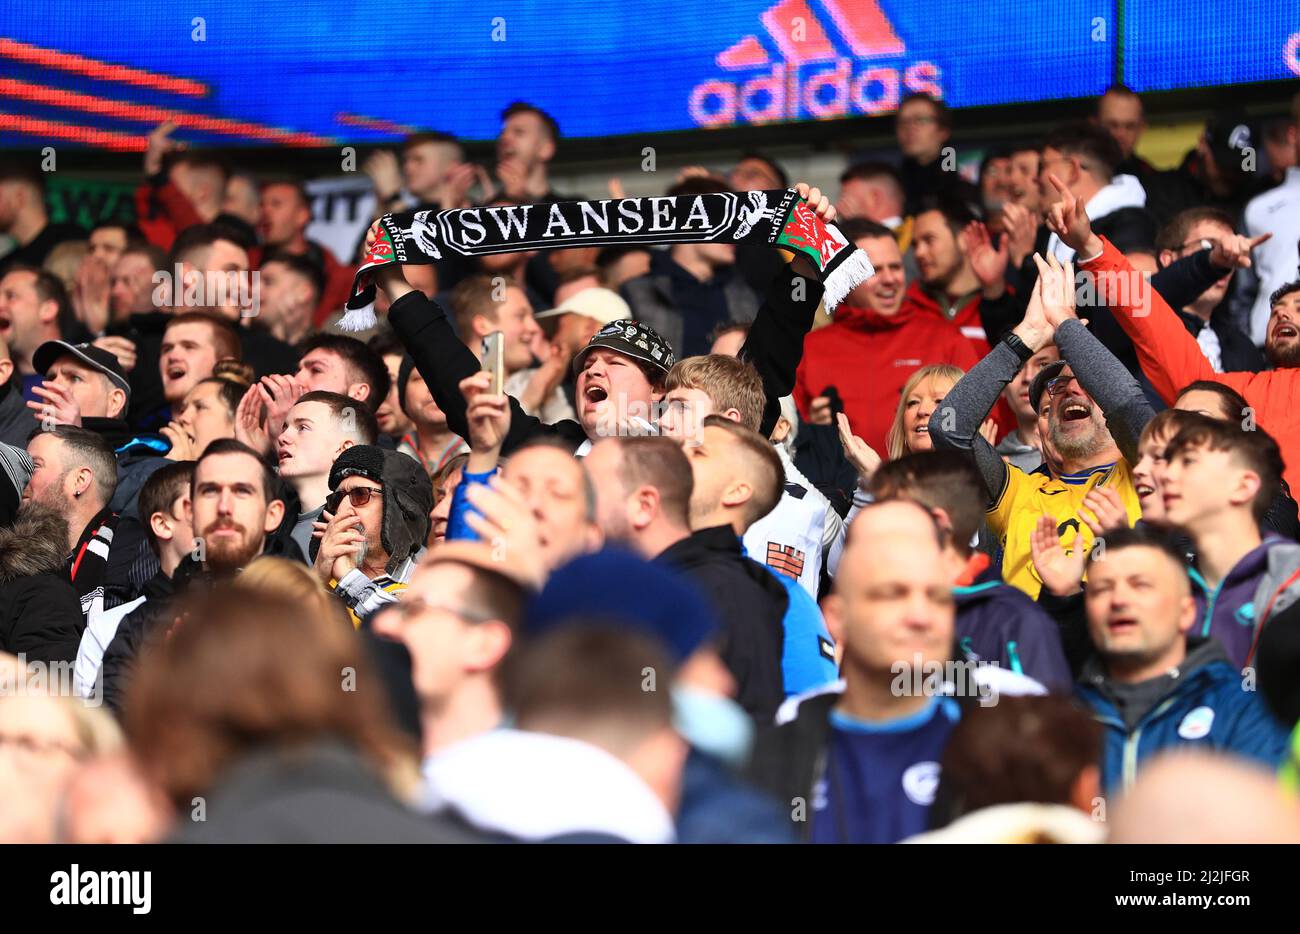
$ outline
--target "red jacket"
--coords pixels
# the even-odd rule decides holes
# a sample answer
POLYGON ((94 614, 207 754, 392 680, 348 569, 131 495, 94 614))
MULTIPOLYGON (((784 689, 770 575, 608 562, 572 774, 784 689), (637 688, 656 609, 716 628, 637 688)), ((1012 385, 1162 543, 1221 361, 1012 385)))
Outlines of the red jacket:
POLYGON ((936 298, 929 293, 918 279, 911 283, 904 297, 904 307, 911 306, 924 313, 950 323, 960 330, 973 347, 978 359, 982 359, 991 349, 980 315, 981 296, 979 292, 974 293, 951 314, 945 314, 936 298))
POLYGON ((895 415, 904 383, 917 369, 929 364, 950 363, 968 371, 980 358, 958 328, 930 315, 921 314, 906 301, 895 316, 887 317, 868 309, 843 305, 836 309, 833 323, 807 334, 793 395, 801 416, 807 418, 809 403, 828 386, 836 386, 854 432, 882 456, 886 454, 885 438, 895 415))
POLYGON ((325 285, 314 318, 315 327, 321 327, 332 314, 342 310, 351 293, 357 266, 341 263, 326 246, 317 244, 320 250, 325 277, 325 285))
POLYGON ((1286 466, 1284 477, 1293 492, 1300 487, 1300 368, 1285 368, 1261 372, 1215 373, 1197 343, 1175 312, 1109 241, 1102 237, 1104 252, 1091 261, 1078 263, 1080 269, 1095 273, 1098 298, 1107 300, 1115 319, 1134 343, 1141 368, 1163 400, 1172 405, 1183 386, 1198 380, 1214 380, 1237 390, 1252 408, 1255 422, 1278 443, 1286 466))
POLYGON ((148 181, 137 187, 134 198, 137 219, 136 224, 149 242, 166 252, 170 250, 178 233, 191 226, 202 223, 202 219, 188 199, 173 182, 169 181, 157 188, 148 181))
MULTIPOLYGON (((982 295, 978 292, 972 293, 965 301, 945 314, 937 299, 924 288, 919 280, 914 280, 909 287, 904 299, 904 307, 911 306, 926 316, 933 316, 958 328, 980 360, 991 351, 991 346, 984 327, 981 311, 982 295)), ((1004 399, 999 399, 991 413, 997 424, 999 441, 1018 426, 1013 412, 1004 399)))

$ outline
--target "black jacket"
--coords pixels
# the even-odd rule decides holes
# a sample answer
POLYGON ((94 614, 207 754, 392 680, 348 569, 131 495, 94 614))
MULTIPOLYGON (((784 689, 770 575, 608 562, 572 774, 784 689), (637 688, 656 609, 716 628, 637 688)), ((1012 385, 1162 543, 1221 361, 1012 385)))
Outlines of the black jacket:
POLYGON ((15 371, 8 381, 0 386, 0 442, 24 449, 31 434, 38 426, 31 410, 27 408, 22 395, 22 377, 15 371))
POLYGON ((67 525, 54 514, 43 512, 22 517, 6 528, 0 528, 0 651, 25 656, 27 661, 52 662, 75 662, 85 622, 79 599, 64 573, 67 525))
MULTIPOLYGON (((190 555, 180 562, 170 579, 160 571, 140 590, 146 601, 129 613, 119 624, 116 634, 104 652, 102 671, 104 701, 111 710, 120 712, 125 689, 138 656, 144 648, 160 639, 178 621, 176 604, 179 598, 199 592, 220 582, 220 578, 205 569, 190 555)), ((301 551, 291 537, 294 513, 286 512, 286 518, 277 529, 268 536, 262 553, 303 561, 301 551)))
POLYGON ((445 816, 424 816, 401 805, 369 764, 355 750, 341 743, 322 740, 300 748, 268 748, 245 756, 226 770, 208 793, 205 820, 184 820, 169 842, 184 843, 486 843, 490 839, 445 816))
POLYGON ((770 722, 784 698, 782 659, 784 640, 783 620, 789 599, 783 586, 766 567, 744 556, 739 538, 728 525, 700 530, 666 549, 655 560, 685 572, 712 600, 720 626, 719 654, 738 684, 737 702, 762 725, 770 722))

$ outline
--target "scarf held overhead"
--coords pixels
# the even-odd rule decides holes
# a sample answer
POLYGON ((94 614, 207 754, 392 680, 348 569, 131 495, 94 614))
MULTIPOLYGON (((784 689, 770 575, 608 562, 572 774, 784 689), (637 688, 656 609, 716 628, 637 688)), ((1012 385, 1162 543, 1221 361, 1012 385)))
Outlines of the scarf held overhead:
POLYGON ((529 250, 598 246, 722 242, 758 244, 805 254, 821 272, 827 309, 831 310, 857 285, 875 273, 865 254, 849 243, 835 226, 823 222, 794 189, 546 203, 389 214, 380 217, 381 232, 359 268, 341 328, 362 331, 375 324, 373 270, 392 263, 429 264, 442 260, 447 252, 469 257, 529 250))

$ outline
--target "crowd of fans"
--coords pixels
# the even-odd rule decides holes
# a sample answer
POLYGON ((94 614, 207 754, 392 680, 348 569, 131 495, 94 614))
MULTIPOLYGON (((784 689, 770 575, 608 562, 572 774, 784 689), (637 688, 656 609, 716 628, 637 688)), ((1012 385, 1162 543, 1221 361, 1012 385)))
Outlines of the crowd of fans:
MULTIPOLYGON (((986 152, 974 184, 950 166, 951 118, 943 102, 914 93, 898 107, 896 159, 848 164, 835 194, 793 182, 772 157, 747 152, 728 171, 684 170, 666 195, 793 188, 869 257, 875 273, 828 316, 813 264, 780 250, 716 242, 512 253, 377 269, 379 328, 359 336, 336 327, 369 235, 345 258, 306 237, 312 211, 301 181, 234 173, 216 154, 184 149, 165 125, 150 135, 134 223, 102 222, 89 231, 50 222, 35 158, 0 168, 0 229, 15 245, 0 261, 0 797, 0 839, 38 841, 766 842, 1300 840, 1300 520, 1290 481, 1300 482, 1300 108, 1262 128, 1236 114, 1215 114, 1179 169, 1159 172, 1135 153, 1145 127, 1141 99, 1119 86, 1098 100, 1094 118, 986 152), (479 359, 484 337, 500 334, 505 393, 479 359)), ((365 161, 380 212, 560 201, 550 178, 561 130, 545 111, 520 102, 504 110, 493 170, 471 164, 454 137, 427 131, 365 161)))

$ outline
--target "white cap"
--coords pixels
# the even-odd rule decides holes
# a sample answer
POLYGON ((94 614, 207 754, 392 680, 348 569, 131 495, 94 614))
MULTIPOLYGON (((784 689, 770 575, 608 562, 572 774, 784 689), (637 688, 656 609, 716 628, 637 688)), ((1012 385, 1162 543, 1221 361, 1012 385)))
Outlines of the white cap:
POLYGON ((534 318, 539 320, 571 313, 584 316, 606 325, 619 320, 634 318, 631 308, 622 297, 612 290, 599 287, 590 287, 574 294, 559 306, 536 314, 534 318))

